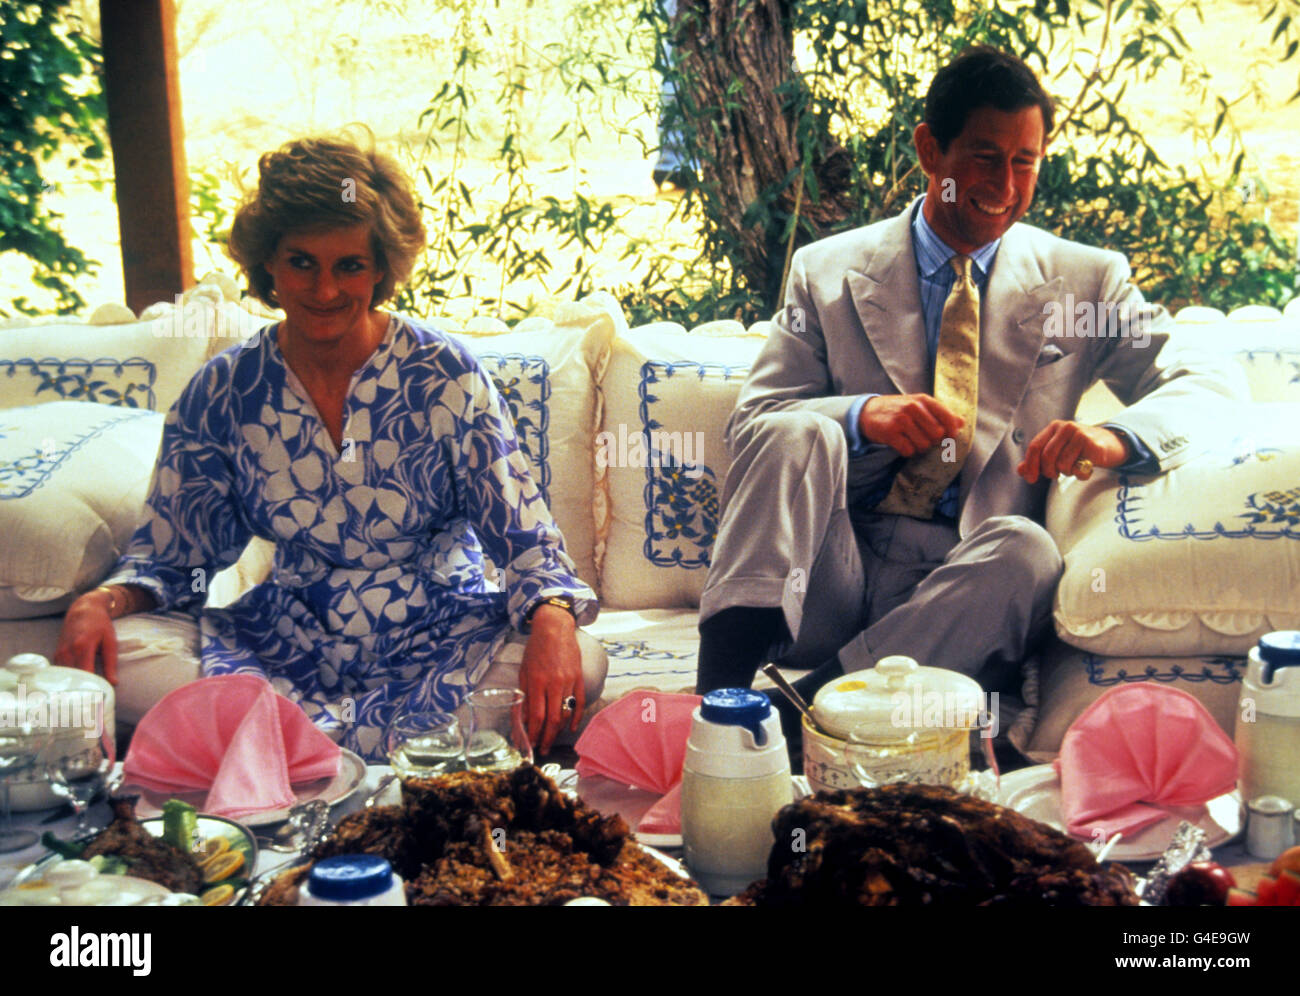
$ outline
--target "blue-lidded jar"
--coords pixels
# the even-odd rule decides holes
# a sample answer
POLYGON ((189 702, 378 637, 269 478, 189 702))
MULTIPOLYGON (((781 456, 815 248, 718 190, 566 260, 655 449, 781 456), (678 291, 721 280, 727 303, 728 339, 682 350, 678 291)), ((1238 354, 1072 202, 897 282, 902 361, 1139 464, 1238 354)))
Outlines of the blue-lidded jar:
POLYGON ((299 889, 299 906, 406 906, 403 881, 393 873, 388 861, 379 855, 341 855, 323 859, 313 865, 307 882, 299 889))
POLYGON ((793 800, 793 787, 787 750, 778 715, 765 694, 747 689, 724 689, 708 693, 695 711, 683 767, 681 815, 686 864, 694 877, 713 895, 734 895, 765 875, 773 842, 771 823, 776 811, 793 800))

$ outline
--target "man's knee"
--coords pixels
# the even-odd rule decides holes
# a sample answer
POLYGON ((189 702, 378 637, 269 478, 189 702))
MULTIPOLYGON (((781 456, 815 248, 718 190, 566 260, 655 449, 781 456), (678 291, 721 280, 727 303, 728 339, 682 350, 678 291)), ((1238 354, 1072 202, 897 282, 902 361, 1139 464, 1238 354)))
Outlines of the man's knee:
POLYGON ((978 535, 988 542, 995 544, 994 558, 1000 571, 1004 572, 1003 584, 1025 585, 1036 591, 1054 592, 1063 570, 1063 559, 1054 541, 1043 526, 1024 516, 1007 515, 990 518, 979 527, 978 535))
POLYGON ((755 450, 782 454, 789 459, 807 459, 810 454, 820 450, 847 457, 847 446, 844 427, 829 417, 812 411, 780 411, 767 413, 754 417, 739 438, 740 449, 736 455, 745 450, 755 450))

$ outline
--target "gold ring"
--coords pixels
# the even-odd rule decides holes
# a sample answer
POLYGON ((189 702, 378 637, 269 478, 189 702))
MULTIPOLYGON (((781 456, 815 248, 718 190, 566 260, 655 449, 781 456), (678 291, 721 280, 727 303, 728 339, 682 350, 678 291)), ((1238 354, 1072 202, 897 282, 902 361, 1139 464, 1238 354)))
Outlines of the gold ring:
POLYGON ((571 712, 575 710, 577 705, 577 700, 576 696, 571 695, 562 700, 562 711, 571 712))
POLYGON ((1080 480, 1088 480, 1091 476, 1094 469, 1094 462, 1086 458, 1081 458, 1075 462, 1072 469, 1073 475, 1080 480))

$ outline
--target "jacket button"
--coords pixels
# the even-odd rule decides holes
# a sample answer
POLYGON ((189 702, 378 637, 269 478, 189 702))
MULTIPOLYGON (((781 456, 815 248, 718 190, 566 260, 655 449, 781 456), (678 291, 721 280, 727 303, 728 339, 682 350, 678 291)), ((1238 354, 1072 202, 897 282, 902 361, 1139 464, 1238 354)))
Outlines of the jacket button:
POLYGON ((1012 433, 1012 441, 1017 445, 1023 444, 1024 440, 1024 431, 1020 428, 1015 428, 1012 433))

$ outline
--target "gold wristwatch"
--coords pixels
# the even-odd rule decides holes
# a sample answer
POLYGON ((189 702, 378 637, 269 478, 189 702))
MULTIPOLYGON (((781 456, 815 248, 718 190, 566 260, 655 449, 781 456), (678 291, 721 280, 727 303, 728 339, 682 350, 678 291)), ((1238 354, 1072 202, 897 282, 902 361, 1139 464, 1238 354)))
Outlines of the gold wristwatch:
POLYGON ((532 619, 538 608, 544 605, 551 605, 563 609, 576 619, 576 613, 574 605, 574 599, 570 596, 562 595, 544 597, 536 602, 529 610, 525 618, 525 623, 531 625, 532 619))

